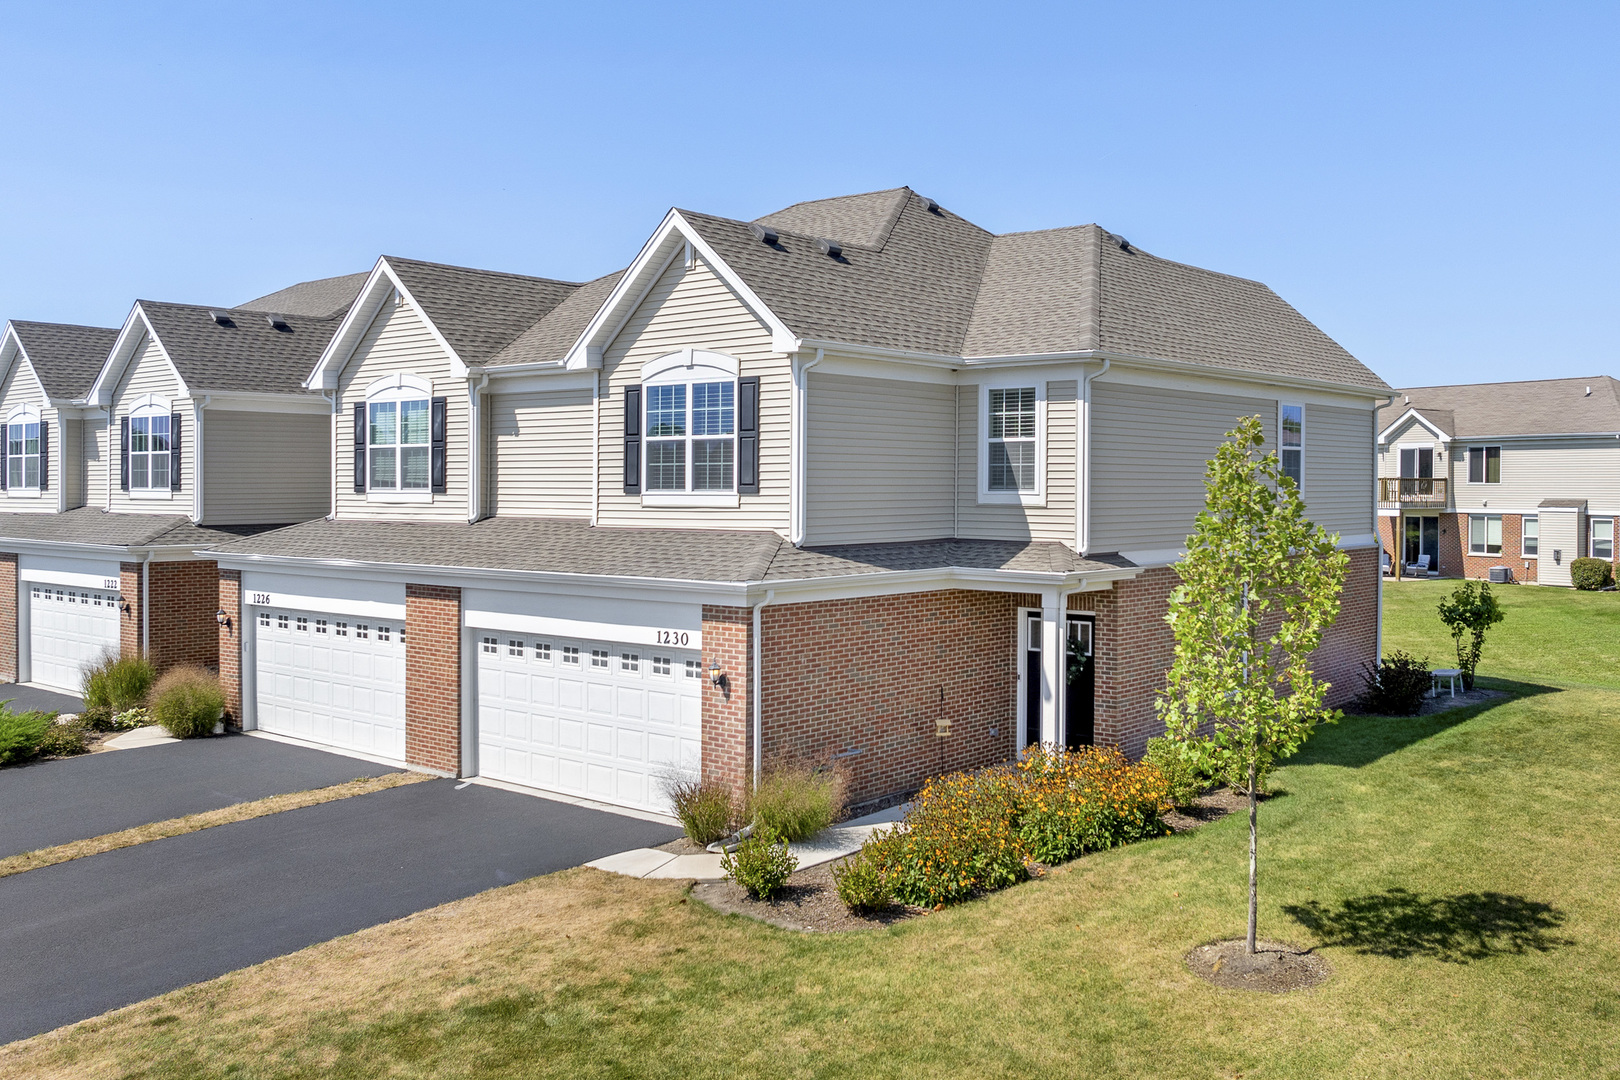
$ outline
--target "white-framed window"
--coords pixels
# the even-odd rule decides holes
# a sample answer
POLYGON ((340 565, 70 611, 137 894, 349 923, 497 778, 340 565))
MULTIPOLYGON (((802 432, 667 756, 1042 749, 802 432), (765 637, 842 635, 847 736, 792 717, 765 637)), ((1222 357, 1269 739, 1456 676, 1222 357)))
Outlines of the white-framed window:
POLYGON ((1539 515, 1524 515, 1521 520, 1521 552, 1524 557, 1538 557, 1539 547, 1539 515))
POLYGON ((404 372, 375 381, 367 390, 365 402, 366 424, 366 490, 384 498, 429 500, 432 496, 432 384, 427 380, 404 372))
POLYGON ((171 416, 168 406, 152 403, 135 410, 129 417, 129 489, 133 492, 168 492, 171 488, 171 416))
POLYGON ((376 629, 377 631, 377 639, 382 642, 390 642, 391 638, 391 628, 385 625, 378 625, 376 629))
POLYGON ((652 656, 651 661, 651 673, 655 676, 668 677, 671 673, 671 658, 667 657, 652 656))
POLYGON ((979 410, 979 502, 1039 505, 1044 502, 1046 397, 1044 382, 986 384, 981 387, 979 410))
POLYGON ((284 614, 277 615, 277 629, 285 631, 289 629, 289 617, 284 614))
POLYGON ((1501 446, 1470 446, 1467 451, 1468 469, 1468 482, 1472 484, 1480 483, 1493 484, 1500 483, 1501 453, 1501 446))
POLYGON ((1305 436, 1304 405, 1279 402, 1278 428, 1279 432, 1279 458, 1282 475, 1293 480, 1299 490, 1303 490, 1303 457, 1305 450, 1305 436))
POLYGON ((1610 561, 1614 561, 1615 545, 1614 519, 1610 517, 1593 517, 1589 519, 1590 543, 1590 557, 1610 561))
POLYGON ((534 659, 540 662, 550 663, 552 658, 552 650, 549 642, 537 642, 534 643, 534 659))
POLYGON ((698 679, 702 677, 702 665, 700 660, 693 659, 689 659, 684 662, 684 667, 685 677, 689 679, 698 679))
POLYGON ((508 644, 508 655, 517 658, 523 658, 524 654, 524 644, 521 640, 515 639, 509 639, 508 644))
POLYGON ((576 667, 580 666, 580 649, 576 646, 564 646, 561 648, 562 658, 562 663, 567 666, 572 666, 576 667))
POLYGON ((315 622, 315 633, 319 635, 324 635, 328 633, 328 624, 326 619, 317 619, 315 622))
POLYGON ((594 669, 601 669, 606 670, 609 666, 609 655, 606 649, 591 649, 591 662, 590 666, 594 669))
POLYGON ((334 634, 338 637, 348 637, 349 632, 347 622, 343 621, 336 621, 334 624, 334 634))
POLYGON ((499 643, 497 638, 491 637, 483 637, 481 644, 482 653, 493 655, 498 654, 499 643))
POLYGON ((271 626, 271 616, 266 612, 261 611, 258 615, 258 623, 259 627, 267 629, 271 626))
POLYGON ((32 407, 24 407, 13 412, 6 425, 5 436, 7 443, 6 477, 8 490, 19 493, 38 493, 41 485, 41 417, 32 407))
POLYGON ((644 367, 643 401, 644 417, 644 493, 651 495, 732 495, 736 494, 737 428, 737 364, 728 357, 685 349, 674 357, 687 362, 670 364, 665 357, 644 367))
POLYGON ((299 632, 307 632, 309 624, 307 617, 301 616, 296 617, 296 630, 299 632))
POLYGON ((1502 549, 1502 519, 1500 515, 1469 515, 1469 554, 1488 555, 1500 554, 1502 549))
POLYGON ((639 673, 640 669, 640 661, 639 654, 626 652, 621 654, 620 663, 620 671, 626 673, 639 673))
POLYGON ((366 624, 356 624, 355 629, 355 637, 358 639, 369 639, 369 626, 366 624))

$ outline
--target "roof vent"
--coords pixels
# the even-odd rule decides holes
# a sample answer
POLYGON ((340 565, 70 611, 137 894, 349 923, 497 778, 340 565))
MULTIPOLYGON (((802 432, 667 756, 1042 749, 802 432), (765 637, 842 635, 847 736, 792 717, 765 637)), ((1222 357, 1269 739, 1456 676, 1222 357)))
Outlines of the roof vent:
POLYGON ((926 212, 938 214, 940 211, 939 204, 933 199, 919 196, 926 212))
POLYGON ((1585 386, 1585 396, 1590 396, 1592 391, 1590 386, 1585 386))
POLYGON ((756 238, 765 244, 775 246, 778 241, 778 234, 776 230, 756 222, 750 225, 750 229, 756 238))
POLYGON ((227 312, 221 311, 210 310, 208 314, 210 319, 217 324, 223 327, 234 327, 235 324, 232 318, 227 312))
POLYGON ((1133 250, 1129 242, 1125 238, 1115 235, 1114 239, 1121 251, 1129 253, 1133 250))
POLYGON ((273 329, 283 332, 290 332, 292 328, 284 316, 278 315, 266 315, 266 321, 273 329))
POLYGON ((842 257, 842 248, 840 244, 828 238, 817 238, 816 243, 817 249, 822 253, 834 259, 838 259, 842 257))

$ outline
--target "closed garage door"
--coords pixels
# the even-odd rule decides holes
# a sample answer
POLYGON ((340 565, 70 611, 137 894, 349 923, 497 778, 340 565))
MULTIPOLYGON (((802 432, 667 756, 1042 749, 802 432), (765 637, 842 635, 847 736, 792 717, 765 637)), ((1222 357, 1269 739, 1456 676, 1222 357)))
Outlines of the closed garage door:
POLYGON ((262 730, 397 761, 405 758, 405 650, 403 626, 398 622, 335 616, 316 612, 260 609, 255 620, 256 722, 262 730))
POLYGON ((78 692, 83 668, 95 663, 106 650, 118 651, 120 642, 117 593, 32 583, 29 587, 29 638, 31 678, 34 682, 78 692))
POLYGON ((699 654, 597 642, 480 632, 478 654, 479 722, 479 772, 488 777, 635 808, 663 812, 668 807, 656 781, 670 765, 694 771, 700 766, 702 665, 699 654))

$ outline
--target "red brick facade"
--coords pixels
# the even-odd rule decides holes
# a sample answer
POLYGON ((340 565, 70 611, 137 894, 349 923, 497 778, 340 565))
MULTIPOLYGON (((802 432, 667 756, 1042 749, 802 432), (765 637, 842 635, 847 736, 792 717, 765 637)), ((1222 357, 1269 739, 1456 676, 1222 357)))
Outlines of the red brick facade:
POLYGON ((131 657, 140 655, 142 651, 141 615, 142 593, 141 585, 142 573, 141 564, 137 562, 121 562, 120 567, 120 590, 122 602, 120 609, 120 652, 122 656, 131 657))
POLYGON ((702 617, 705 674, 702 692, 702 768, 705 776, 730 784, 739 794, 745 789, 752 767, 751 725, 752 685, 750 678, 752 638, 752 613, 749 608, 704 605, 702 617), (725 677, 723 686, 715 686, 707 671, 717 661, 725 677))
POLYGON ((18 636, 19 596, 18 555, 14 553, 0 553, 0 682, 16 682, 20 660, 18 636))
POLYGON ((217 582, 217 610, 223 610, 229 620, 228 624, 216 624, 220 683, 226 697, 225 717, 228 723, 240 727, 242 712, 241 670, 241 636, 244 631, 241 617, 240 588, 240 572, 235 570, 219 570, 217 582))
POLYGON ((218 569, 215 561, 187 560, 174 562, 152 562, 147 565, 150 614, 148 629, 149 657, 160 673, 174 666, 196 666, 211 670, 218 668, 220 652, 216 614, 218 603, 218 569))
POLYGON ((461 590, 453 587, 406 584, 406 761, 412 765, 449 775, 461 774, 461 590))

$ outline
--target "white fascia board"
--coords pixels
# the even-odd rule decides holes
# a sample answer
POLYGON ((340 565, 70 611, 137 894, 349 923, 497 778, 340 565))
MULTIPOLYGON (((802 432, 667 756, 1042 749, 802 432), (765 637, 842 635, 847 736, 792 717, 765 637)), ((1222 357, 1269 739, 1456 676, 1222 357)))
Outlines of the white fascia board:
POLYGON ((304 384, 306 388, 314 390, 331 390, 337 386, 339 373, 352 357, 354 351, 379 313, 381 303, 386 295, 382 290, 397 291, 418 314, 434 340, 449 357, 452 378, 465 379, 469 374, 469 368, 388 263, 386 257, 380 257, 370 276, 304 384))
POLYGON ((688 244, 743 301, 771 332, 773 351, 784 354, 796 352, 801 346, 800 340, 676 210, 671 209, 565 356, 564 363, 571 371, 601 366, 601 352, 617 334, 665 268, 688 244))
POLYGON ((285 393, 222 391, 193 389, 188 400, 199 403, 207 398, 207 407, 212 410, 325 415, 331 412, 331 402, 315 393, 285 393))
POLYGON ((1387 446, 1391 433, 1410 419, 1415 421, 1443 443, 1452 441, 1452 437, 1445 434, 1433 423, 1423 416, 1419 410, 1414 407, 1409 407, 1401 416, 1387 426, 1379 433, 1377 442, 1381 446, 1387 446))
POLYGON ((150 336, 157 345, 160 353, 174 374, 178 387, 177 398, 192 397, 191 392, 160 339, 151 326, 138 300, 126 320, 108 356, 85 399, 85 403, 101 408, 109 408, 113 405, 111 392, 134 357, 134 353, 144 337, 150 336))
POLYGON ((10 320, 5 323, 4 332, 0 334, 0 381, 4 380, 9 373, 12 366, 18 359, 27 360, 26 351, 10 320))
POLYGON ((185 546, 121 545, 109 545, 74 542, 0 538, 0 547, 20 553, 55 554, 69 553, 102 556, 139 557, 149 552, 153 555, 153 561, 191 561, 199 558, 195 549, 185 546))
POLYGON ((1582 433, 1553 433, 1456 437, 1451 437, 1450 441, 1454 443, 1474 445, 1488 445, 1513 442, 1594 439, 1620 439, 1620 432, 1586 432, 1582 433))

